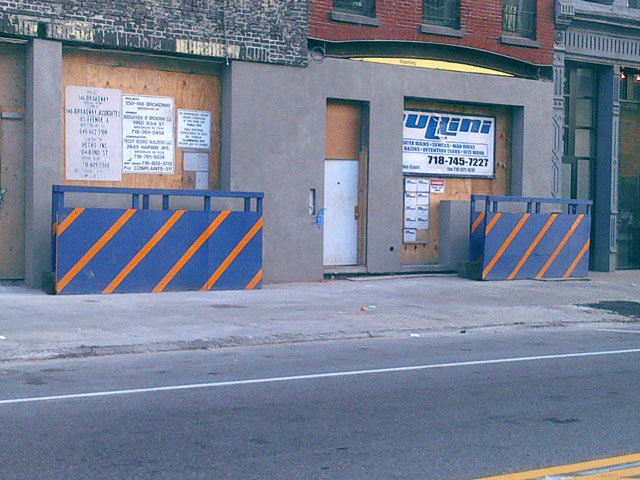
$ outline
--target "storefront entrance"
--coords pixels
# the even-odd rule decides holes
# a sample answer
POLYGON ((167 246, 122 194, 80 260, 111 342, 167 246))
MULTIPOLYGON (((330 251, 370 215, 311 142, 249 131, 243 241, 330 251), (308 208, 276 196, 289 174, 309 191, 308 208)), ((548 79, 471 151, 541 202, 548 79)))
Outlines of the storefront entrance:
POLYGON ((636 70, 624 69, 621 75, 621 117, 620 130, 621 146, 619 162, 618 192, 619 196, 618 207, 618 216, 617 247, 618 253, 617 268, 640 268, 640 152, 638 148, 640 141, 640 71, 636 70))

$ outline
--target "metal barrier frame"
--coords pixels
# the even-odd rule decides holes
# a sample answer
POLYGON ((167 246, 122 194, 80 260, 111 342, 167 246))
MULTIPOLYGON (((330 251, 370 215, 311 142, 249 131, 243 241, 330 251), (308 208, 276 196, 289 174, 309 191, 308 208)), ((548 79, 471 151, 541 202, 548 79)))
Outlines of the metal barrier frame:
MULTIPOLYGON (((509 203, 526 204, 526 213, 531 214, 541 214, 541 204, 553 204, 567 207, 567 215, 578 216, 580 207, 584 207, 586 215, 590 217, 594 201, 588 200, 547 198, 533 197, 524 197, 489 195, 480 195, 472 194, 470 204, 469 231, 470 238, 468 258, 470 262, 474 262, 473 255, 474 244, 471 240, 475 219, 473 214, 477 212, 476 203, 484 201, 484 213, 481 225, 484 231, 487 227, 487 218, 489 213, 499 213, 500 203, 509 203)), ((485 248, 484 243, 486 238, 483 234, 482 247, 483 252, 485 248)))
MULTIPOLYGON (((171 196, 178 197, 203 197, 203 211, 211 211, 211 198, 244 198, 244 212, 254 211, 262 213, 264 194, 260 192, 241 192, 206 190, 185 190, 130 188, 110 187, 96 187, 74 186, 52 185, 52 225, 56 225, 57 217, 57 212, 65 208, 64 201, 64 193, 104 194, 131 195, 131 209, 149 210, 150 196, 162 196, 162 210, 169 210, 169 201, 171 196), (252 210, 252 203, 255 203, 255 210, 252 210), (142 207, 140 207, 140 199, 142 195, 142 207), (255 198, 255 202, 250 201, 255 198)), ((51 247, 51 271, 55 273, 56 265, 56 232, 52 228, 51 247)))

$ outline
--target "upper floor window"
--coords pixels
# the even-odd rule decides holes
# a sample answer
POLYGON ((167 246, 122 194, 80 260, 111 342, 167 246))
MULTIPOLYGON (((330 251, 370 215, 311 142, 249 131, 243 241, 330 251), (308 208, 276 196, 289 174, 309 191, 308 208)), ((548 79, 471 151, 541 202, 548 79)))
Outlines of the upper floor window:
POLYGON ((423 23, 428 24, 442 26, 456 29, 460 29, 460 0, 423 0, 423 10, 422 15, 423 19, 423 23))
POLYGON ((507 34, 531 39, 535 39, 536 35, 536 0, 502 0, 502 31, 507 34))
POLYGON ((371 17, 375 17, 375 0, 333 0, 333 7, 335 11, 371 17))

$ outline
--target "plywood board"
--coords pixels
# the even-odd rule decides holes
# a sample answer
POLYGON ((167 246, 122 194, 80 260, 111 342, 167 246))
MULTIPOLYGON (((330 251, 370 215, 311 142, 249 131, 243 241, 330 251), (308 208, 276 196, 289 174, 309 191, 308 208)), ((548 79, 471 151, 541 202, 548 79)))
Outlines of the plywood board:
MULTIPOLYGON (((176 116, 179 109, 211 111, 211 138, 209 174, 209 188, 217 188, 219 182, 220 160, 220 80, 218 68, 210 63, 196 62, 158 57, 150 57, 75 49, 65 49, 63 60, 63 96, 64 86, 71 85, 119 89, 125 94, 173 97, 175 102, 176 116)), ((63 160, 63 183, 74 185, 109 186, 143 188, 179 189, 192 188, 193 178, 183 175, 183 149, 175 147, 175 169, 173 174, 123 174, 121 182, 85 182, 64 180, 64 166, 67 162, 63 160)))
POLYGON ((0 43, 0 112, 24 112, 25 106, 25 59, 26 51, 24 45, 19 45, 0 43))
POLYGON ((4 206, 0 211, 0 279, 24 279, 24 203, 25 181, 24 146, 24 122, 22 118, 25 108, 25 46, 0 43, 0 111, 12 119, 0 119, 0 188, 7 189, 4 198, 4 206))
POLYGON ((24 204, 25 182, 24 153, 24 122, 20 120, 0 120, 0 188, 6 189, 4 196, 4 205, 0 212, 0 279, 24 279, 24 204))
POLYGON ((361 107, 359 103, 346 101, 334 100, 329 100, 327 103, 326 122, 325 153, 325 159, 358 159, 360 154, 361 146, 360 134, 361 130, 361 107))
POLYGON ((432 193, 430 197, 429 224, 428 236, 425 243, 403 245, 402 258, 402 263, 406 265, 427 264, 437 264, 440 239, 439 232, 439 205, 442 200, 448 200, 469 201, 472 194, 506 195, 510 194, 511 164, 512 112, 509 107, 497 106, 486 106, 457 104, 415 99, 406 99, 405 108, 441 111, 446 112, 496 116, 497 121, 496 126, 496 154, 495 179, 483 179, 440 177, 430 177, 443 179, 445 183, 445 191, 441 193, 432 193))

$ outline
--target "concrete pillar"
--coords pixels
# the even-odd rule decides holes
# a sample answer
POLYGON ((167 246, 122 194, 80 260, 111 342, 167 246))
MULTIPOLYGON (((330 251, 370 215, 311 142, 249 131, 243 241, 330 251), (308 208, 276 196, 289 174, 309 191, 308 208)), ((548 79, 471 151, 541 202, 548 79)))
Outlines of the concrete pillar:
POLYGON ((233 74, 232 76, 233 63, 222 68, 221 83, 221 157, 221 167, 219 185, 220 190, 231 190, 231 161, 232 139, 232 128, 233 108, 232 96, 233 92, 232 83, 233 74))
POLYGON ((42 272, 50 270, 51 211, 51 186, 62 182, 62 43, 36 39, 30 41, 27 54, 26 78, 25 167, 26 173, 25 186, 25 281, 27 285, 37 288, 42 287, 42 272))

